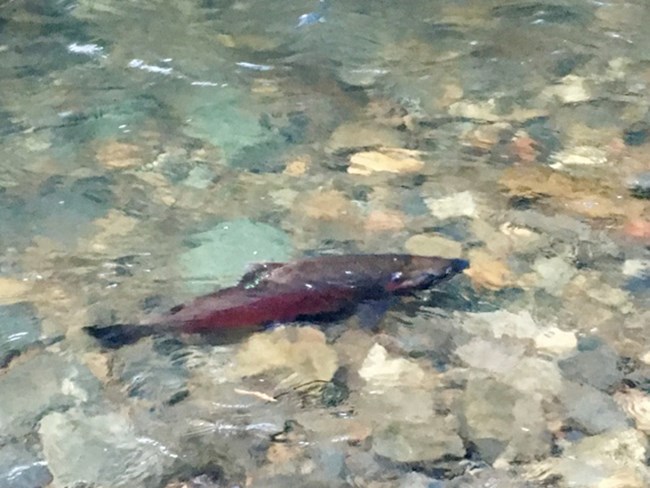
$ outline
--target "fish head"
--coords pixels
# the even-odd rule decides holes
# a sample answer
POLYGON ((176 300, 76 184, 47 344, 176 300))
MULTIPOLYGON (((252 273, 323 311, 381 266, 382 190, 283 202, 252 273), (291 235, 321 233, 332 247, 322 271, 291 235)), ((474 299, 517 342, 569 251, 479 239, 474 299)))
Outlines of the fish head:
POLYGON ((393 293, 407 293, 411 291, 425 289, 444 281, 463 271, 469 267, 469 261, 462 259, 450 259, 437 257, 415 256, 411 256, 407 263, 399 270, 392 273, 385 287, 386 291, 393 293))

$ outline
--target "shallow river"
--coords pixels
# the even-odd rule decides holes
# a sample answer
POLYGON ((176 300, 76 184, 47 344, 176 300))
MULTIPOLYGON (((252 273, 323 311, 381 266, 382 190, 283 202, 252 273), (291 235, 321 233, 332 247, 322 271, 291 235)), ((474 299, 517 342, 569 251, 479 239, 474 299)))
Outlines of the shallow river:
POLYGON ((650 486, 650 43, 650 6, 646 1, 344 0, 0 0, 0 488, 362 487, 379 488, 640 488, 650 486), (92 324, 133 323, 194 296, 235 284, 251 263, 325 254, 390 252, 458 257, 471 261, 469 270, 440 286, 397 301, 376 328, 364 327, 356 315, 333 323, 276 324, 268 330, 206 336, 158 335, 115 350, 104 349, 82 330, 92 324))

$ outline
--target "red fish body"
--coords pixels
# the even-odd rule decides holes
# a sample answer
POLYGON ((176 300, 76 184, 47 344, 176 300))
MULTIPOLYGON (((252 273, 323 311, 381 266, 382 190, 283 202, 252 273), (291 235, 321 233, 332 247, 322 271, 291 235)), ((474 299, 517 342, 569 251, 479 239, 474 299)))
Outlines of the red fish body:
POLYGON ((470 264, 465 260, 392 254, 380 255, 353 255, 316 257, 287 263, 267 263, 257 265, 241 279, 239 284, 193 300, 188 303, 174 307, 166 314, 152 316, 138 325, 117 325, 105 327, 87 327, 87 331, 106 346, 116 347, 150 334, 171 331, 193 333, 260 325, 276 322, 285 322, 348 310, 365 301, 377 300, 431 286, 447 279, 467 268, 470 264))

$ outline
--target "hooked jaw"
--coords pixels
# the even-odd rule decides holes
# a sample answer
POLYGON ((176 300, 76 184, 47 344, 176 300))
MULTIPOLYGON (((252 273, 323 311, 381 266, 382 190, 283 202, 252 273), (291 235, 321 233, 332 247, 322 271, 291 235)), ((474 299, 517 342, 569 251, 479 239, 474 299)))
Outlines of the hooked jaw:
POLYGON ((470 264, 468 260, 460 259, 452 259, 451 262, 450 266, 452 274, 453 273, 460 273, 469 268, 470 264))
POLYGON ((395 273, 394 278, 388 286, 387 291, 398 293, 406 293, 411 290, 424 289, 446 280, 460 273, 469 268, 470 264, 467 260, 456 258, 458 259, 442 259, 433 266, 428 267, 420 271, 414 271, 410 273, 395 273))

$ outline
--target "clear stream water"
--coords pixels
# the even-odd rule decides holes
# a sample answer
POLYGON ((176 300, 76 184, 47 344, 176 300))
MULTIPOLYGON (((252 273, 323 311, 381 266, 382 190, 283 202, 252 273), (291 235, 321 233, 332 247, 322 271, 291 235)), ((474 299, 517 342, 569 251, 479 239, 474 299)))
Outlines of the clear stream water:
POLYGON ((650 95, 650 7, 644 1, 366 0, 285 1, 151 0, 137 2, 0 0, 0 487, 446 487, 648 487, 648 439, 650 431, 650 95), (446 285, 404 300, 388 312, 378 332, 364 329, 355 318, 328 325, 306 323, 225 337, 155 337, 109 352, 82 333, 85 325, 136 321, 196 295, 235 283, 251 262, 350 252, 404 252, 469 258, 473 267, 446 285))

